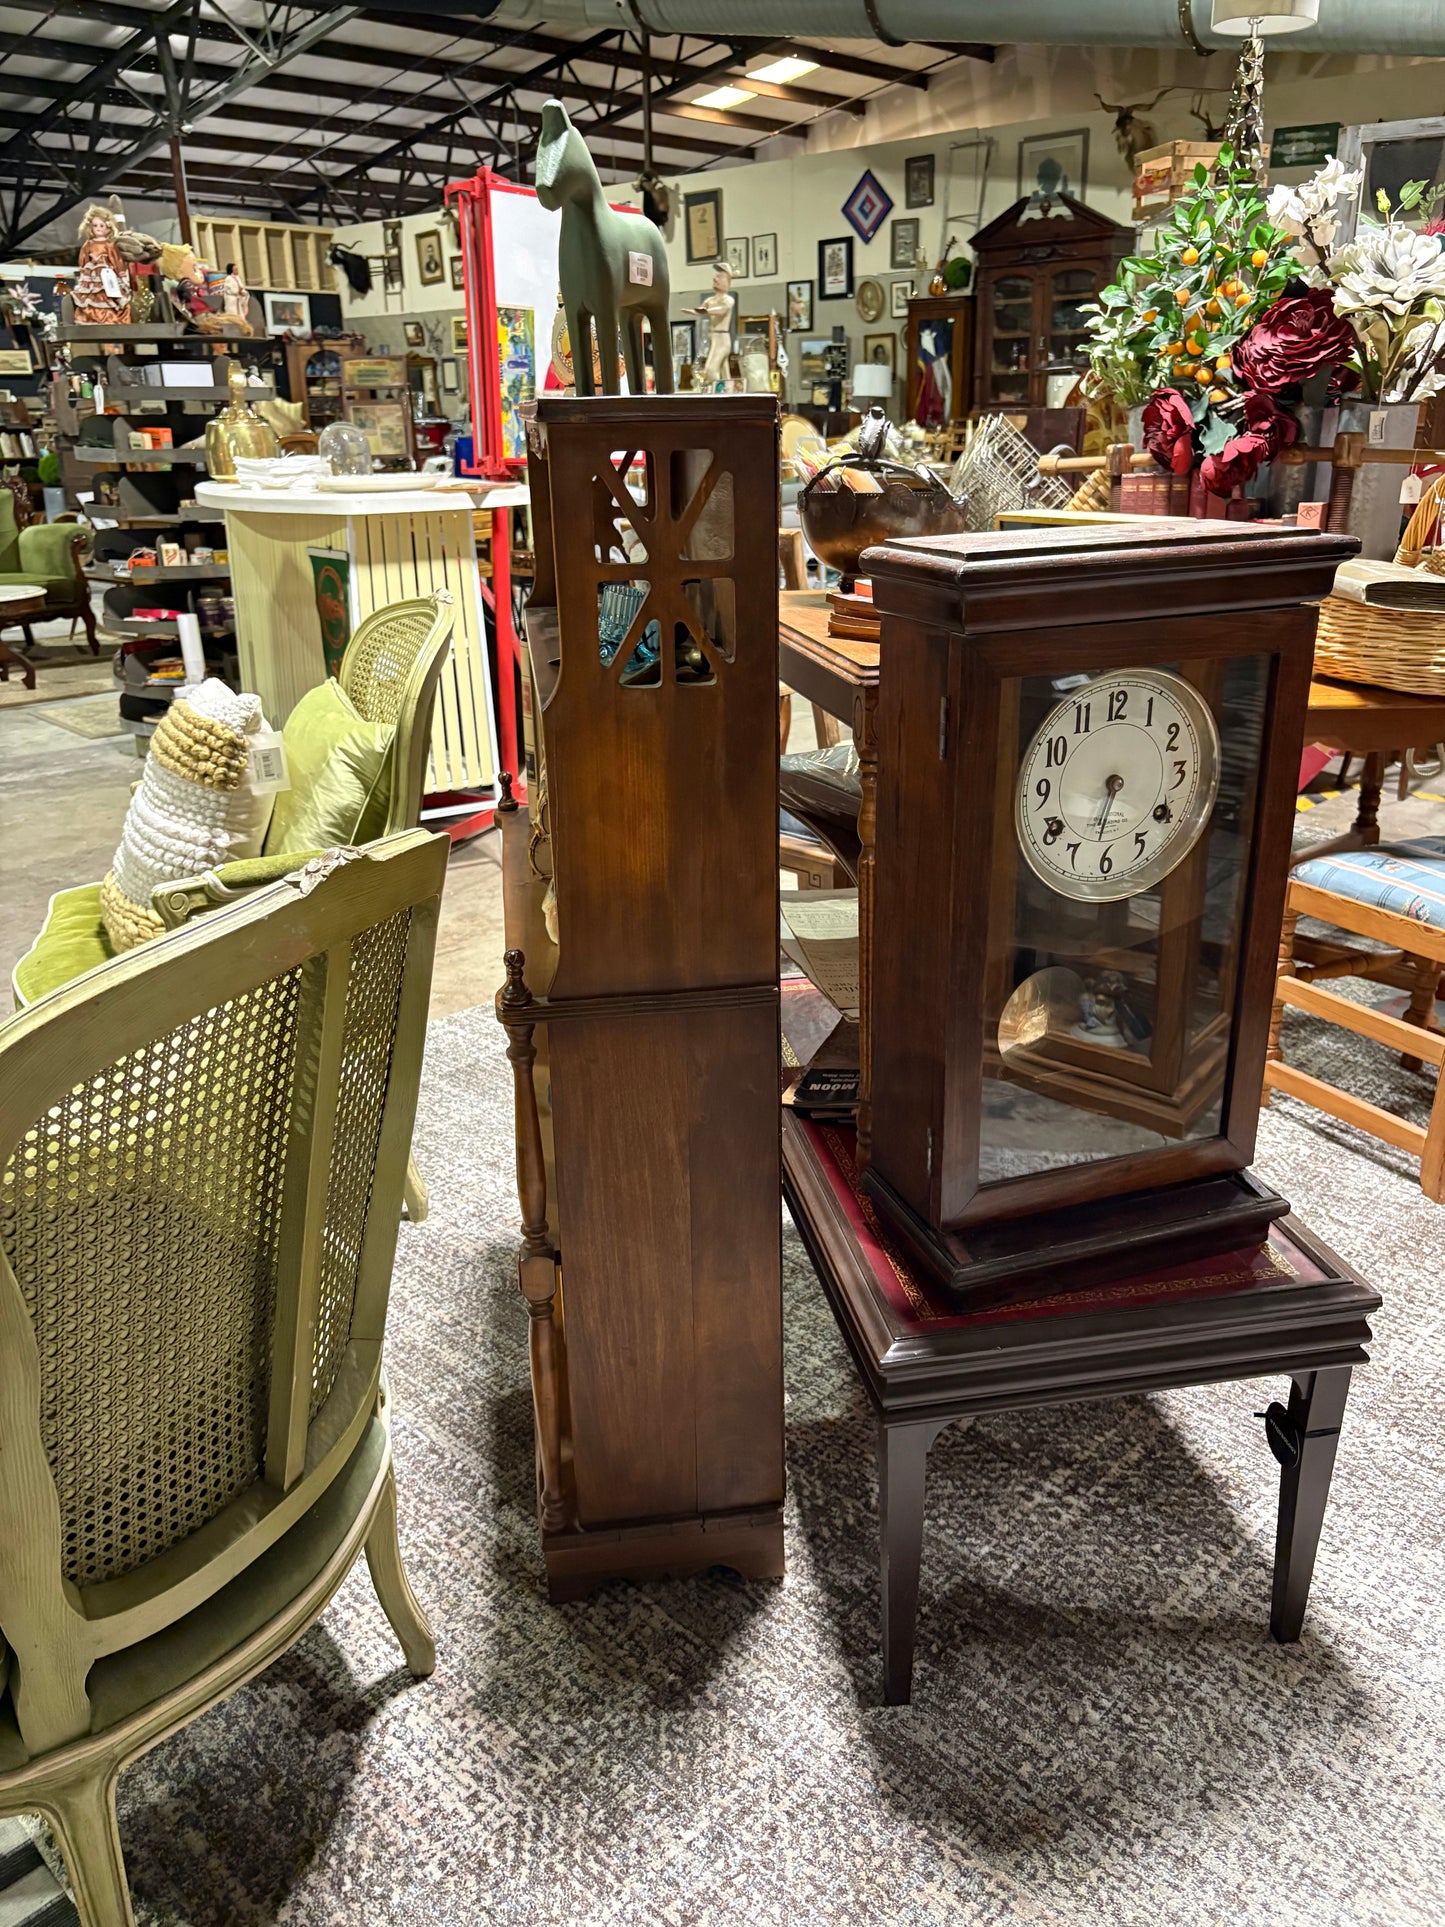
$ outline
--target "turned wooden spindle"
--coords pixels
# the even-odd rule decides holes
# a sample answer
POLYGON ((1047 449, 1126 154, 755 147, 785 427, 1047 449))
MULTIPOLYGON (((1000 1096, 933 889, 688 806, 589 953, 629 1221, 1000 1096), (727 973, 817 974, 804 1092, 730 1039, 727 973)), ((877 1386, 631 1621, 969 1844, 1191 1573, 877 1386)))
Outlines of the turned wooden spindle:
POLYGON ((502 769, 497 776, 501 793, 496 808, 499 813, 512 813, 517 811, 519 807, 512 788, 514 779, 512 773, 502 769))
POLYGON ((542 1473, 541 1522, 544 1532, 562 1531, 568 1524, 561 1479, 560 1373, 555 1319, 556 1264, 548 1237, 546 1174, 541 1127, 533 1075, 536 1058, 534 1000, 524 978, 525 955, 511 948, 503 955, 507 978, 497 998, 497 1012, 508 1033, 507 1055, 513 1067, 515 1128, 522 1238, 518 1261, 518 1283, 529 1313, 529 1356, 542 1473))

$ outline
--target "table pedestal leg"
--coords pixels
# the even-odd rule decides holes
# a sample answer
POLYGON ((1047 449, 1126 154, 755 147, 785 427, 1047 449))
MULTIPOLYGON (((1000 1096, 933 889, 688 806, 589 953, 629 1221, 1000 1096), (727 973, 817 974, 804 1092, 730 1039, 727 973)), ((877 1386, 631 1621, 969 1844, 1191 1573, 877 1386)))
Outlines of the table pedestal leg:
POLYGON ((1351 828, 1352 832, 1366 847, 1378 843, 1380 835, 1378 815, 1382 792, 1385 757, 1381 752, 1371 752, 1365 760, 1361 781, 1357 814, 1351 828))
POLYGON ((1288 1409, 1300 1439, 1297 1463, 1281 1472, 1270 1630, 1275 1640, 1289 1644, 1300 1638, 1351 1376, 1350 1367, 1337 1367, 1293 1375, 1288 1409))

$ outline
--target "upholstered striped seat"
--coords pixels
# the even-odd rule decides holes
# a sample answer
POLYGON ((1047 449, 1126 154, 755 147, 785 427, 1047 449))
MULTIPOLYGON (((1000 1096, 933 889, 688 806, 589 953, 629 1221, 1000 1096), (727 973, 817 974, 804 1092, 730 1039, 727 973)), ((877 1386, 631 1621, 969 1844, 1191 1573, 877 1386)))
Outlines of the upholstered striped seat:
POLYGON ((1445 838, 1430 838, 1385 844, 1364 850, 1335 854, 1302 862, 1293 871, 1294 882, 1438 929, 1445 929, 1445 838))

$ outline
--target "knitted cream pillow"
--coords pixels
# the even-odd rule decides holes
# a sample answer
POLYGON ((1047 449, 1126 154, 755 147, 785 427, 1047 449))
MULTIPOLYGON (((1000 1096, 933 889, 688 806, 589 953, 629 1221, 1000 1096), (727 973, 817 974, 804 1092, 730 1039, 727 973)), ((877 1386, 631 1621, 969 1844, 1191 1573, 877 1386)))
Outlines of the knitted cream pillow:
POLYGON ((165 926, 150 904, 154 886, 195 876, 227 861, 261 855, 274 798, 252 788, 249 770, 250 737, 264 726, 259 696, 235 693, 219 679, 209 679, 178 694, 154 733, 140 784, 132 799, 114 862, 101 887, 101 914, 113 951, 123 951, 159 934, 165 926))

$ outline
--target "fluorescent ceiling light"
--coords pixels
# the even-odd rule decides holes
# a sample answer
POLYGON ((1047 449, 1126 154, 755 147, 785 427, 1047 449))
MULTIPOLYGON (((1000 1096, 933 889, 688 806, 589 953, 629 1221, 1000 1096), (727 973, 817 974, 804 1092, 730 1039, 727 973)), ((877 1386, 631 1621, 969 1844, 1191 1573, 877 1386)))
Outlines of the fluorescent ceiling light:
POLYGON ((695 98, 693 104, 711 108, 724 109, 736 106, 745 101, 756 98, 755 93, 746 89, 730 86, 723 86, 695 98))
POLYGON ((793 57, 783 57, 767 65, 751 70, 747 77, 777 84, 786 84, 818 69, 818 63, 793 57))

